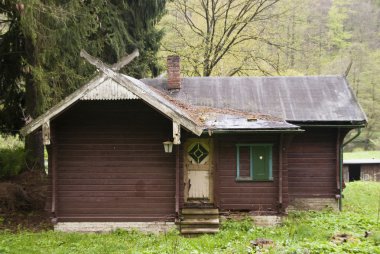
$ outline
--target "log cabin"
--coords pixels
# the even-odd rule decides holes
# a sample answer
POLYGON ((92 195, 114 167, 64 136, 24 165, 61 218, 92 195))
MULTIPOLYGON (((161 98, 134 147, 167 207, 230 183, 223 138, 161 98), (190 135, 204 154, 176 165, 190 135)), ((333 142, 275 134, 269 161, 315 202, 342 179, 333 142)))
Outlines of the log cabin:
POLYGON ((82 56, 99 69, 99 75, 22 129, 22 134, 41 133, 49 155, 48 171, 50 187, 48 206, 56 230, 97 231, 134 227, 149 231, 164 230, 177 225, 182 233, 209 233, 218 232, 219 216, 237 212, 244 212, 254 215, 274 215, 283 214, 290 209, 318 209, 328 207, 341 208, 343 181, 341 164, 343 141, 349 130, 364 128, 368 121, 344 76, 256 77, 181 77, 179 56, 168 56, 167 78, 136 79, 118 72, 118 68, 104 64, 82 51, 82 56))

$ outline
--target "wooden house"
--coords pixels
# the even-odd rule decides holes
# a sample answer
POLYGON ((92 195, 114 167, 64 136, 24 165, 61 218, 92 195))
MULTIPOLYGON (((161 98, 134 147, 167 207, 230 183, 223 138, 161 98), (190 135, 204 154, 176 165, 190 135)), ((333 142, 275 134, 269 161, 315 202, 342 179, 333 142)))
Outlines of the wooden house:
POLYGON ((168 78, 143 79, 139 80, 117 72, 117 68, 109 67, 86 54, 82 55, 99 69, 100 74, 91 81, 23 128, 24 135, 41 131, 49 154, 50 198, 48 204, 57 229, 90 231, 135 226, 148 230, 161 229, 175 224, 180 225, 182 233, 217 232, 219 224, 219 214, 244 211, 253 214, 277 214, 285 212, 288 207, 319 208, 330 206, 337 207, 341 197, 340 150, 344 138, 348 131, 366 126, 366 118, 344 77, 340 76, 276 77, 180 77, 179 57, 168 57, 168 78))

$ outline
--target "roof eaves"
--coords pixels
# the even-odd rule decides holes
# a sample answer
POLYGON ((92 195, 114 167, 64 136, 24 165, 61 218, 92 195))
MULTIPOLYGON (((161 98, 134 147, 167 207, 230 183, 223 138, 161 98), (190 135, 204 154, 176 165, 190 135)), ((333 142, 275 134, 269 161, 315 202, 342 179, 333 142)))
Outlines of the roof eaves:
POLYGON ((160 94, 156 92, 150 88, 141 81, 126 75, 117 75, 112 77, 114 80, 135 94, 147 103, 155 108, 185 128, 197 135, 201 135, 203 128, 198 124, 196 120, 185 111, 160 94))
POLYGON ((28 124, 20 130, 21 135, 25 136, 31 133, 40 127, 41 127, 44 122, 49 121, 54 117, 63 111, 78 100, 85 94, 99 85, 106 80, 107 76, 103 74, 99 74, 88 83, 71 94, 54 106, 28 124))

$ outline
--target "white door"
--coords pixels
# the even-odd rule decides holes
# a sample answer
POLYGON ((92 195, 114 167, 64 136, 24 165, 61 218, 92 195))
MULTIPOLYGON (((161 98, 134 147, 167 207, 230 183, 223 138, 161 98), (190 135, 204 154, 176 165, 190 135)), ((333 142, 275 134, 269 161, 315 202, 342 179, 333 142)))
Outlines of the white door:
POLYGON ((188 202, 212 202, 212 146, 211 139, 191 139, 186 142, 185 147, 185 196, 185 201, 188 202))

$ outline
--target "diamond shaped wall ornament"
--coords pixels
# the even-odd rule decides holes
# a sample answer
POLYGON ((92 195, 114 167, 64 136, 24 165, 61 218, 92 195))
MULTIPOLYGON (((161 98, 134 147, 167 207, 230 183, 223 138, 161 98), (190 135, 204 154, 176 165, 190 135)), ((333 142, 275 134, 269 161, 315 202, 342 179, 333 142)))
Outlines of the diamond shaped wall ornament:
POLYGON ((193 147, 188 153, 191 158, 196 162, 199 164, 207 157, 209 153, 200 143, 196 143, 193 147))

